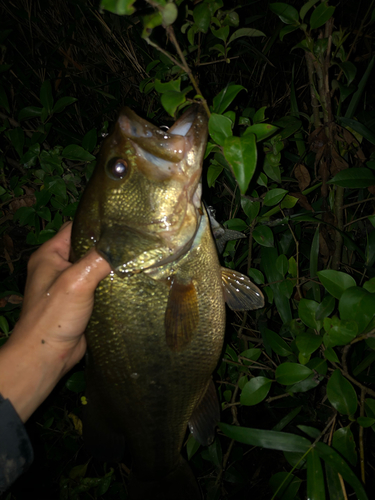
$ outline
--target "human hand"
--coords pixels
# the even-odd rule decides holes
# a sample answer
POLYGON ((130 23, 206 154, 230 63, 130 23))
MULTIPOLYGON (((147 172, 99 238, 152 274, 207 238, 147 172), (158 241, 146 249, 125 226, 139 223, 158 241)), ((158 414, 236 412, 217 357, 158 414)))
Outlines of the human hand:
POLYGON ((86 349, 86 342, 83 334, 92 312, 94 300, 94 292, 97 285, 110 271, 110 265, 92 249, 83 258, 73 264, 69 262, 71 223, 68 223, 50 240, 41 246, 30 258, 23 306, 20 319, 8 341, 0 350, 0 391, 4 397, 9 397, 21 418, 25 421, 50 392, 61 377, 81 359, 86 349))

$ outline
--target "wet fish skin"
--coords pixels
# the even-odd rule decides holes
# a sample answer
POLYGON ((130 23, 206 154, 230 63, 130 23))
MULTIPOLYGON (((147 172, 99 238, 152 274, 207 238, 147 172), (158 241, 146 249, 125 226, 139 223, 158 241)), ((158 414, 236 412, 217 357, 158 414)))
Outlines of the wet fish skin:
POLYGON ((211 375, 217 364, 222 348, 225 324, 225 300, 233 310, 255 309, 264 305, 263 295, 247 276, 220 266, 207 212, 201 201, 201 172, 207 137, 207 118, 201 107, 192 107, 166 132, 152 125, 127 108, 121 112, 113 130, 103 143, 94 172, 80 202, 72 229, 72 260, 80 259, 93 245, 110 264, 113 271, 96 288, 94 310, 86 331, 88 348, 86 369, 87 399, 83 431, 86 444, 93 454, 104 460, 120 461, 125 443, 132 456, 132 481, 130 485, 130 498, 137 500, 150 499, 150 492, 158 492, 163 500, 199 500, 200 494, 189 468, 180 453, 187 425, 197 440, 204 445, 210 444, 214 437, 214 428, 219 418, 219 409, 211 375))
POLYGON ((203 399, 221 352, 224 334, 225 308, 220 267, 207 216, 200 199, 200 178, 207 133, 207 119, 202 111, 196 109, 187 112, 177 126, 188 130, 185 136, 173 136, 173 130, 155 132, 155 128, 128 110, 121 113, 112 134, 105 138, 94 173, 85 191, 74 222, 72 238, 73 259, 80 258, 93 244, 109 262, 114 272, 100 283, 96 291, 94 311, 86 331, 88 347, 87 370, 87 413, 109 432, 101 439, 99 429, 92 432, 98 442, 115 443, 112 450, 102 449, 113 457, 121 457, 121 451, 115 447, 124 440, 131 451, 133 462, 132 470, 138 481, 154 481, 171 473, 181 464, 180 452, 187 425, 195 408, 203 399), (117 159, 125 160, 127 172, 121 180, 114 177, 117 159))

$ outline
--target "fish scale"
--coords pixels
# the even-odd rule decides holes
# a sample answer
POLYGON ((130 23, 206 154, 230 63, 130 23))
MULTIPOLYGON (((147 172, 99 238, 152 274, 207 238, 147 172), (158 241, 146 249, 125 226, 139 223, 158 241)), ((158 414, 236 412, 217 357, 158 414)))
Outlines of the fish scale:
POLYGON ((72 231, 72 261, 80 258, 92 245, 110 264, 113 272, 97 286, 93 313, 85 333, 88 347, 86 366, 87 404, 84 410, 83 433, 87 449, 96 456, 108 461, 122 459, 124 447, 130 450, 132 458, 132 473, 128 497, 133 500, 199 500, 200 493, 190 469, 180 454, 188 423, 195 438, 203 445, 210 444, 214 438, 214 428, 219 419, 219 406, 211 377, 221 354, 225 325, 225 299, 234 310, 254 309, 263 305, 263 295, 247 277, 220 266, 206 211, 201 201, 201 172, 207 136, 207 117, 199 105, 190 108, 167 133, 148 123, 126 107, 120 114, 113 131, 103 142, 96 167, 78 207, 72 231))

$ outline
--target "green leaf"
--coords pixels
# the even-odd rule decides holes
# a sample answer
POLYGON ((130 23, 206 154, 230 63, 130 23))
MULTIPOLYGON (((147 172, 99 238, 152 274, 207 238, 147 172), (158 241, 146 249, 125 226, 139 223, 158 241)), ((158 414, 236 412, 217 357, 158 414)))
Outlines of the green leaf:
POLYGON ((241 37, 247 36, 248 37, 255 37, 266 36, 263 32, 256 29, 250 28, 240 28, 233 33, 229 39, 227 45, 228 45, 235 40, 241 37))
POLYGON ((15 222, 19 220, 21 226, 26 225, 32 225, 33 227, 35 220, 35 209, 32 207, 20 207, 16 212, 13 217, 13 219, 15 222))
POLYGON ((356 287, 349 288, 343 293, 339 302, 339 309, 341 320, 355 321, 358 326, 358 334, 362 333, 370 322, 374 315, 375 311, 375 294, 368 293, 365 289, 356 287))
POLYGON ((281 254, 277 259, 276 263, 276 267, 279 273, 283 276, 288 272, 288 269, 289 265, 287 257, 286 258, 285 254, 281 254))
POLYGON ((310 20, 310 25, 311 29, 316 29, 324 25, 332 16, 335 10, 335 7, 327 5, 327 2, 323 2, 313 11, 310 20))
POLYGON ((4 316, 0 316, 0 331, 1 331, 6 335, 8 335, 9 331, 9 325, 7 320, 4 316))
POLYGON ((90 130, 90 131, 86 133, 82 141, 82 148, 91 153, 95 149, 97 142, 97 131, 95 128, 90 130))
POLYGON ((267 192, 264 198, 264 205, 267 206, 272 206, 276 205, 281 202, 281 201, 285 196, 288 192, 288 191, 283 189, 277 188, 276 188, 267 192))
MULTIPOLYGON (((342 117, 338 117, 338 121, 340 125, 347 128, 349 127, 369 141, 371 144, 375 145, 375 134, 371 130, 361 123, 353 119, 346 118, 342 117)), ((347 186, 353 188, 358 187, 356 186, 347 186)), ((360 181, 357 182, 360 184, 360 181)), ((331 182, 333 181, 328 181, 331 182)), ((366 187, 368 186, 363 186, 366 187)))
POLYGON ((355 321, 347 320, 341 320, 335 316, 331 318, 324 318, 324 326, 325 332, 323 339, 326 347, 333 347, 337 346, 346 345, 350 343, 356 336, 358 332, 358 327, 355 321))
POLYGON ((285 472, 279 472, 270 477, 269 484, 274 494, 276 494, 271 498, 275 498, 285 500, 294 500, 298 498, 297 494, 302 482, 303 481, 293 475, 293 474, 285 472))
MULTIPOLYGON (((294 207, 298 201, 298 198, 291 196, 287 194, 283 199, 280 204, 280 207, 283 209, 290 209, 294 207)), ((279 171, 279 167, 274 167, 278 169, 279 171)))
POLYGON ((300 364, 294 363, 286 362, 279 365, 276 369, 275 375, 277 382, 283 385, 291 385, 301 381, 305 379, 312 374, 312 370, 305 366, 300 364))
POLYGON ((256 269, 251 268, 248 270, 248 274, 256 284, 265 284, 265 281, 264 276, 262 272, 256 269))
POLYGON ((43 106, 47 111, 47 114, 50 115, 52 110, 54 100, 53 100, 51 84, 49 80, 45 80, 42 85, 40 91, 40 100, 43 106))
POLYGON ((213 111, 218 114, 222 114, 233 101, 238 94, 242 90, 246 90, 246 88, 240 85, 229 84, 218 94, 214 97, 213 102, 213 111))
POLYGON ((293 421, 295 417, 299 414, 302 408, 302 406, 300 406, 295 408, 285 416, 274 426, 272 430, 276 431, 280 431, 293 421))
POLYGON ((207 33, 211 21, 212 13, 208 7, 206 2, 202 2, 195 7, 193 11, 193 18, 198 30, 204 33, 207 33))
POLYGON ((161 102, 165 110, 174 118, 176 111, 178 107, 186 101, 186 94, 193 88, 190 86, 180 92, 171 91, 163 93, 161 96, 161 102))
POLYGON ((368 500, 368 498, 360 480, 356 476, 351 469, 343 459, 331 448, 323 443, 319 442, 315 444, 315 447, 318 452, 320 457, 327 463, 338 473, 345 479, 345 481, 351 485, 355 491, 358 500, 368 500))
POLYGON ((318 303, 312 300, 305 299, 301 299, 299 303, 298 310, 299 315, 304 324, 310 328, 320 331, 323 325, 322 321, 318 321, 316 318, 316 313, 318 309, 319 305, 318 303))
POLYGON ((299 13, 301 20, 303 21, 306 14, 311 8, 311 7, 315 5, 319 0, 310 0, 302 6, 299 13))
POLYGON ((51 151, 47 151, 43 150, 40 155, 39 159, 41 167, 42 167, 43 171, 49 174, 53 174, 55 169, 58 169, 61 165, 62 158, 57 152, 51 151))
POLYGON ((70 391, 77 393, 83 392, 86 386, 85 381, 84 371, 79 371, 70 376, 65 385, 70 391))
POLYGON ((91 161, 95 159, 96 158, 87 151, 80 146, 76 145, 77 144, 73 144, 64 148, 64 149, 61 154, 62 157, 70 160, 77 161, 91 161))
POLYGON ((306 357, 310 356, 314 352, 319 348, 323 340, 319 335, 316 335, 310 332, 302 332, 296 339, 296 343, 297 347, 302 354, 306 357))
POLYGON ((287 343, 282 339, 280 335, 265 327, 262 331, 262 335, 269 344, 272 350, 277 354, 281 356, 287 357, 293 353, 291 349, 287 343))
POLYGON ((219 427, 225 435, 237 441, 254 446, 257 446, 269 449, 294 452, 300 452, 304 453, 308 451, 311 445, 310 441, 303 437, 291 434, 273 431, 267 431, 260 429, 255 429, 229 425, 224 423, 218 423, 219 427))
POLYGON ((100 10, 106 10, 115 14, 120 15, 130 15, 134 13, 135 9, 133 6, 135 0, 101 0, 100 6, 100 10))
POLYGON ((160 93, 173 92, 180 92, 181 77, 177 79, 166 82, 162 82, 158 79, 155 79, 155 90, 160 93))
POLYGON ((332 446, 347 460, 355 467, 357 463, 357 457, 356 446, 353 434, 349 426, 348 427, 340 428, 334 432, 332 442, 332 446))
POLYGON ((299 29, 300 29, 300 25, 285 25, 280 31, 280 32, 279 36, 281 41, 283 41, 283 39, 286 35, 291 33, 299 29))
POLYGON ((50 222, 51 220, 51 213, 48 207, 43 207, 36 210, 37 215, 43 219, 50 222))
POLYGON ((220 470, 222 467, 222 451, 220 441, 217 437, 212 444, 208 447, 208 451, 210 459, 211 462, 220 470))
POLYGON ((263 106, 256 111, 253 117, 253 120, 254 124, 257 124, 265 121, 265 112, 267 108, 266 106, 263 106))
POLYGON ((287 4, 283 3, 274 3, 269 5, 271 11, 275 13, 280 19, 280 20, 286 24, 299 24, 299 15, 297 10, 293 7, 287 4))
POLYGON ((370 186, 375 185, 375 176, 372 171, 364 167, 360 168, 351 168, 341 171, 332 178, 327 184, 334 184, 342 187, 356 189, 361 188, 365 188, 370 186))
POLYGON ((327 384, 327 395, 328 399, 334 408, 343 415, 354 415, 357 409, 357 398, 356 393, 351 383, 342 375, 340 370, 338 369, 333 372, 327 384))
POLYGON ((211 163, 211 164, 208 169, 207 174, 207 179, 208 187, 213 187, 218 177, 221 173, 224 167, 221 165, 219 165, 211 163))
POLYGON ((345 290, 351 287, 356 286, 356 283, 352 276, 342 272, 333 270, 325 270, 317 273, 319 279, 328 292, 335 298, 340 299, 342 295, 345 290))
POLYGON ((334 350, 331 348, 326 348, 324 352, 324 355, 326 358, 328 360, 335 363, 339 363, 339 359, 336 354, 334 350))
POLYGON ((188 439, 187 442, 186 446, 188 461, 192 460, 191 459, 198 450, 200 446, 200 443, 194 439, 193 434, 190 434, 188 439))
POLYGON ((257 123, 247 127, 243 134, 244 135, 246 135, 252 133, 256 135, 256 139, 258 143, 259 142, 267 138, 275 133, 278 129, 279 128, 267 123, 257 123))
POLYGON ((224 147, 225 139, 232 136, 232 121, 227 117, 214 113, 212 113, 209 120, 208 126, 210 134, 214 141, 220 145, 224 147))
POLYGON ((249 199, 245 197, 241 197, 241 204, 242 208, 246 215, 250 218, 250 222, 252 222, 259 213, 260 207, 260 202, 256 202, 249 199))
POLYGON ((305 433, 314 440, 319 438, 321 434, 320 430, 319 430, 314 427, 303 425, 297 425, 297 426, 301 431, 305 433))
POLYGON ((233 170, 235 177, 240 188, 241 194, 245 194, 255 171, 257 160, 257 151, 255 137, 254 135, 249 135, 245 137, 226 137, 224 144, 224 154, 226 159, 230 164, 233 170))
POLYGON ((24 108, 19 112, 18 117, 18 121, 21 121, 27 119, 36 117, 40 117, 42 113, 42 108, 31 106, 29 106, 24 108))
POLYGON ((358 417, 357 419, 357 423, 362 427, 367 428, 373 426, 375 423, 375 418, 365 417, 358 417))
POLYGON ((361 101, 367 85, 367 82, 372 72, 374 64, 375 59, 373 56, 371 60, 367 67, 365 73, 361 79, 360 83, 358 84, 358 88, 352 98, 350 102, 347 110, 345 114, 345 118, 352 119, 355 114, 358 106, 361 101))
POLYGON ((253 232, 253 237, 256 242, 260 245, 266 247, 274 247, 274 237, 271 229, 267 226, 261 225, 257 225, 259 226, 256 226, 253 232))
POLYGON ((325 467, 327 484, 329 495, 330 500, 345 500, 342 489, 342 486, 338 474, 329 464, 325 463, 325 467))
POLYGON ((349 61, 344 61, 346 62, 339 62, 337 63, 338 65, 343 71, 347 80, 347 85, 351 84, 355 78, 357 72, 357 68, 356 67, 353 63, 349 61))
POLYGON ((319 455, 316 449, 312 448, 307 455, 307 498, 310 500, 325 500, 325 484, 323 472, 319 455))
POLYGON ((40 146, 38 143, 29 147, 29 150, 24 154, 20 160, 20 163, 26 168, 30 168, 36 164, 36 161, 40 153, 40 146))
POLYGON ((211 31, 213 35, 217 38, 221 40, 225 43, 228 37, 230 29, 229 26, 224 26, 218 29, 214 29, 212 25, 211 26, 211 31))
POLYGON ((53 108, 53 113, 59 113, 63 111, 67 106, 77 101, 79 99, 67 96, 59 99, 58 99, 53 108))
POLYGON ((335 299, 331 295, 327 295, 319 305, 316 311, 316 316, 315 316, 318 321, 320 320, 324 320, 324 318, 328 317, 333 311, 335 307, 335 299))
POLYGON ((74 467, 70 470, 69 475, 70 479, 76 479, 81 477, 82 479, 86 474, 87 469, 88 465, 88 461, 87 463, 82 465, 78 465, 74 467))
POLYGON ((257 404, 264 400, 267 396, 271 387, 272 382, 273 381, 265 377, 259 376, 260 377, 255 377, 246 383, 241 393, 240 400, 241 404, 247 406, 252 406, 257 404))
POLYGON ((12 144, 20 158, 23 156, 23 149, 25 141, 24 130, 20 127, 19 127, 12 129, 8 130, 8 136, 12 144))

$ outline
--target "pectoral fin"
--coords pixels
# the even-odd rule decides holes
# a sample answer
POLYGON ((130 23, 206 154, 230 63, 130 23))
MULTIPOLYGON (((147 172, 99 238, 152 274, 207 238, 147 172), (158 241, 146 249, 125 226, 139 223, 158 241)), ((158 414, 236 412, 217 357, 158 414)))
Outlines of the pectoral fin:
POLYGON ((199 311, 197 293, 193 283, 185 284, 181 284, 175 278, 170 287, 168 302, 165 317, 165 322, 166 340, 167 344, 172 351, 180 351, 186 347, 191 341, 198 326, 199 320, 199 311))
POLYGON ((222 282, 224 289, 224 297, 229 307, 233 310, 251 310, 264 307, 264 298, 262 293, 256 285, 254 285, 248 277, 236 271, 223 267, 221 268, 222 274, 222 282))
POLYGON ((206 391, 203 397, 196 407, 188 423, 190 431, 194 437, 201 445, 206 446, 210 445, 213 441, 215 436, 215 428, 220 419, 220 408, 214 383, 211 378, 206 391))

